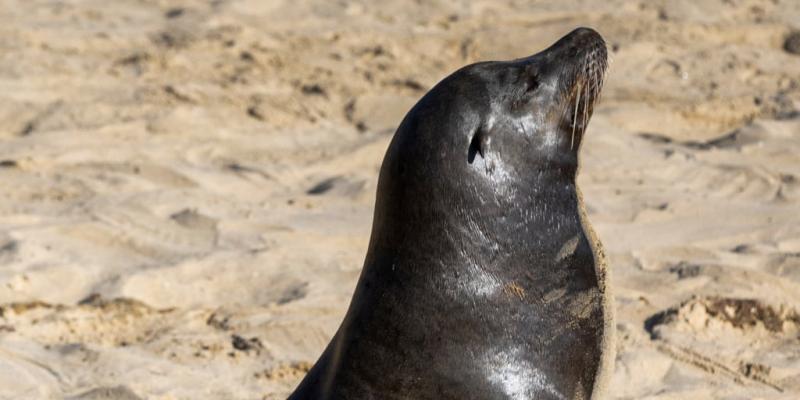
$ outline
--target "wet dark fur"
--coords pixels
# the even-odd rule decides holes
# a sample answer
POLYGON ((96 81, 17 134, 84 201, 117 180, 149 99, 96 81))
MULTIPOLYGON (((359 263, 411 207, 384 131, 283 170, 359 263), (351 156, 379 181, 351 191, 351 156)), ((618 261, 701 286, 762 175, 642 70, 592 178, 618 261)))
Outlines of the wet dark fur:
POLYGON ((606 45, 595 31, 584 28, 571 32, 548 49, 533 56, 512 61, 478 63, 460 69, 439 83, 412 108, 398 129, 382 164, 372 234, 362 274, 347 314, 332 342, 289 399, 591 399, 600 369, 608 318, 599 261, 581 217, 581 204, 575 181, 578 165, 578 150, 601 87, 606 65, 606 45))

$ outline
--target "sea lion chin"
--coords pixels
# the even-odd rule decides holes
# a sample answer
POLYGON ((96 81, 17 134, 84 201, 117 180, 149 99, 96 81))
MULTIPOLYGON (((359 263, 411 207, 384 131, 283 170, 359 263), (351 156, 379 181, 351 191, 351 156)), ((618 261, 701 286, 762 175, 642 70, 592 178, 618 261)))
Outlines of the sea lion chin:
POLYGON ((372 232, 363 270, 346 316, 334 338, 289 399, 597 399, 602 393, 614 359, 611 298, 602 250, 587 221, 575 180, 578 169, 578 152, 601 89, 606 68, 607 51, 602 37, 592 29, 578 28, 534 56, 503 62, 483 62, 463 67, 437 84, 408 112, 396 132, 381 167, 372 232))

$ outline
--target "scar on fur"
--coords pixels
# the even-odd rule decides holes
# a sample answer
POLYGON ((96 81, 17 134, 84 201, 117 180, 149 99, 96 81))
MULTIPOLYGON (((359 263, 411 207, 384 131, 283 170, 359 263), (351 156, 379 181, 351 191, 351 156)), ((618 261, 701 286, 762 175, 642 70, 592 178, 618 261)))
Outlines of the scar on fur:
POLYGON ((524 289, 516 282, 510 282, 504 286, 504 291, 509 297, 513 296, 519 298, 520 300, 524 299, 526 294, 524 289))

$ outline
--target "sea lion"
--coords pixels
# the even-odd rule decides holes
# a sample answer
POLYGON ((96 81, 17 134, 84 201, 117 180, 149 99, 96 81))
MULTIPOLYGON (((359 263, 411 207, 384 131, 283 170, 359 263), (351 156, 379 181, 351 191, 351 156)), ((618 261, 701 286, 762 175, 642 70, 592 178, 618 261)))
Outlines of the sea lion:
POLYGON ((597 399, 601 394, 613 360, 612 311, 602 250, 586 220, 576 180, 579 147, 602 85, 608 57, 605 42, 595 30, 580 27, 537 55, 505 62, 483 62, 466 66, 441 81, 410 110, 395 133, 380 170, 373 227, 364 266, 346 317, 327 348, 289 400, 352 399, 597 399))

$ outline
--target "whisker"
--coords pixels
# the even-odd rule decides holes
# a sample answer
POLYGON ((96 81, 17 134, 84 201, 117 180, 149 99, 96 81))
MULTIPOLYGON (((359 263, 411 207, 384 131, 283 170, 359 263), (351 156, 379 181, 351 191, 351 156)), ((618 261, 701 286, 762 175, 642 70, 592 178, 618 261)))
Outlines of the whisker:
POLYGON ((586 85, 584 90, 585 90, 583 109, 582 126, 581 126, 584 131, 586 130, 588 119, 588 110, 590 103, 592 99, 590 98, 588 94, 589 90, 589 85, 586 85))
POLYGON ((571 121, 572 125, 570 143, 570 150, 574 150, 576 146, 576 134, 583 135, 588 125, 589 120, 600 97, 605 80, 605 76, 608 66, 608 52, 606 43, 591 50, 581 61, 580 65, 572 70, 569 80, 563 81, 563 86, 570 88, 568 94, 559 105, 562 117, 571 121))
POLYGON ((577 97, 575 104, 575 107, 573 115, 572 131, 570 149, 571 150, 573 149, 575 133, 575 131, 577 123, 578 107, 580 103, 581 87, 582 82, 578 84, 577 97))

